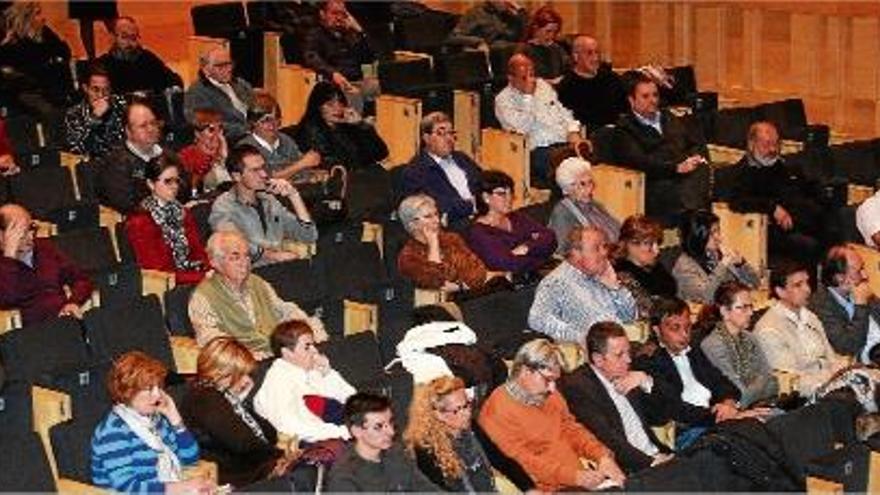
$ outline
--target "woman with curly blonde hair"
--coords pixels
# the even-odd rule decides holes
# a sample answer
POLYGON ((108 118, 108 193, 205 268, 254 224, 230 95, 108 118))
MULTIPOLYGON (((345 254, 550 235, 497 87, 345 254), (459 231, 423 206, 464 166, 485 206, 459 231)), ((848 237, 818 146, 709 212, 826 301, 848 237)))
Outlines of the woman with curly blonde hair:
POLYGON ((496 492, 490 464, 471 427, 472 415, 472 403, 465 390, 463 381, 459 378, 446 376, 437 378, 426 384, 416 387, 410 408, 409 421, 403 437, 407 452, 414 457, 420 470, 433 482, 447 491, 475 493, 476 492, 496 492))

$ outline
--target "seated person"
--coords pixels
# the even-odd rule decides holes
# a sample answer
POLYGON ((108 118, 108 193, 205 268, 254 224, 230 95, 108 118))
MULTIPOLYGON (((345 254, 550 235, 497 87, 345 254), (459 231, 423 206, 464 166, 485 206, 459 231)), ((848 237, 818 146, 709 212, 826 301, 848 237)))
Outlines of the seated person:
POLYGON ((572 53, 573 65, 565 74, 556 88, 559 95, 559 100, 565 107, 570 109, 577 120, 587 127, 588 132, 592 132, 603 126, 615 123, 620 114, 629 110, 624 86, 621 77, 613 71, 610 63, 602 63, 598 40, 589 35, 578 35, 572 42, 572 53))
POLYGON ((568 69, 570 62, 569 56, 559 43, 557 38, 562 26, 562 16, 548 4, 537 9, 531 16, 527 30, 526 41, 523 50, 534 63, 536 76, 545 80, 554 86, 559 83, 564 72, 568 69))
POLYGON ((194 142, 179 150, 179 156, 182 167, 192 178, 193 186, 204 192, 215 190, 222 184, 232 182, 231 177, 226 167, 226 162, 229 152, 228 144, 223 133, 222 117, 217 111, 208 109, 195 109, 193 117, 194 142))
POLYGON ((278 325, 271 334, 270 343, 275 358, 253 400, 255 411, 270 422, 278 431, 295 438, 302 442, 312 443, 330 439, 350 439, 349 431, 342 423, 342 406, 356 391, 338 372, 331 367, 327 357, 317 350, 312 329, 303 321, 288 321, 278 325))
POLYGON ((316 242, 318 235, 317 229, 303 200, 296 188, 286 181, 278 179, 269 179, 265 159, 256 147, 244 144, 233 149, 227 162, 227 166, 234 182, 234 187, 215 198, 209 218, 209 223, 214 231, 233 228, 242 233, 248 241, 251 260, 258 266, 297 258, 297 254, 285 248, 285 242, 316 242), (274 196, 279 195, 289 200, 293 207, 293 213, 274 196))
POLYGON ((400 221, 411 237, 398 254, 398 269, 401 275, 414 281, 416 287, 428 289, 438 289, 447 292, 455 292, 468 289, 480 289, 486 282, 486 268, 482 262, 468 247, 459 235, 442 229, 438 210, 433 199, 425 194, 417 194, 404 199, 397 210, 400 221))
POLYGON ((235 142, 248 132, 246 116, 253 99, 253 89, 243 78, 233 76, 233 63, 229 50, 218 44, 200 54, 198 79, 187 88, 184 98, 184 111, 188 122, 193 123, 195 109, 213 109, 222 115, 225 135, 228 141, 235 142))
POLYGON ((859 232, 862 236, 865 244, 876 249, 880 244, 880 189, 870 197, 861 203, 856 210, 856 224, 859 232))
POLYGON ((553 231, 531 219, 527 214, 517 211, 512 211, 513 189, 513 181, 507 174, 497 171, 484 171, 482 175, 481 190, 477 197, 478 216, 467 233, 466 239, 470 248, 479 256, 489 270, 512 272, 516 274, 523 274, 537 270, 548 262, 556 247, 556 240, 553 231))
POLYGON ((872 293, 867 276, 864 270, 864 261, 854 248, 844 245, 831 247, 824 260, 821 270, 822 282, 810 299, 809 309, 817 315, 823 326, 830 344, 836 353, 854 358, 863 363, 871 364, 870 355, 872 348, 880 342, 880 303, 876 295, 872 293))
POLYGON ((730 280, 737 280, 754 289, 759 285, 759 278, 754 268, 736 251, 727 247, 721 238, 719 218, 713 213, 703 210, 688 213, 679 228, 682 252, 673 265, 672 273, 677 283, 679 297, 688 301, 710 304, 713 300, 715 292, 721 283, 730 280))
POLYGON ((177 285, 198 283, 202 280, 210 267, 194 218, 188 209, 177 200, 180 183, 179 164, 161 155, 158 160, 154 160, 148 163, 145 170, 145 178, 151 194, 141 202, 140 208, 127 217, 125 221, 125 232, 133 251, 136 262, 142 268, 174 273, 177 285))
MULTIPOLYGON (((101 205, 107 206, 123 214, 131 213, 150 192, 145 179, 145 170, 148 163, 164 155, 166 159, 177 160, 173 153, 164 149, 159 144, 161 137, 161 122, 157 120, 151 108, 143 103, 136 102, 129 105, 126 114, 125 141, 114 146, 104 155, 94 162, 96 177, 96 192, 101 205)), ((178 200, 184 203, 188 201, 191 193, 189 174, 182 174, 178 200)))
POLYGON ((338 86, 322 80, 312 88, 306 107, 305 113, 291 134, 302 149, 314 150, 321 155, 323 163, 330 165, 340 165, 350 171, 370 166, 379 163, 388 156, 388 147, 371 124, 364 120, 349 104, 344 92, 338 86))
POLYGON ((141 45, 139 29, 134 18, 126 16, 121 16, 114 20, 112 27, 113 42, 108 52, 97 59, 97 63, 105 67, 109 74, 115 90, 121 94, 126 94, 134 92, 151 92, 155 94, 160 93, 169 88, 174 87, 183 88, 183 82, 179 75, 173 71, 155 54, 141 45))
POLYGON ((441 490, 424 476, 414 462, 407 457, 402 446, 393 441, 395 431, 390 400, 383 396, 366 393, 358 393, 351 396, 345 403, 343 415, 345 423, 354 441, 334 464, 329 474, 326 488, 328 492, 368 492, 379 493, 402 492, 437 492, 441 490))
POLYGON ((570 231, 576 226, 587 226, 592 225, 602 230, 609 242, 616 243, 619 235, 620 227, 620 222, 609 214, 604 206, 594 200, 593 195, 596 185, 592 175, 590 163, 581 158, 571 157, 562 161, 557 168, 555 174, 555 180, 564 196, 554 207, 549 220, 549 227, 555 232, 558 245, 557 254, 563 255, 569 251, 568 240, 570 231))
POLYGON ((66 148, 70 152, 96 158, 106 153, 111 147, 125 139, 125 127, 126 105, 124 98, 112 92, 111 81, 107 72, 103 67, 93 65, 89 68, 86 80, 82 85, 84 96, 83 100, 66 111, 64 122, 64 136, 66 148))
POLYGON ((203 459, 216 463, 218 467, 218 483, 222 485, 229 484, 237 488, 271 477, 284 475, 284 453, 276 447, 277 433, 271 424, 255 413, 245 400, 253 390, 254 383, 249 375, 258 366, 249 350, 232 337, 216 337, 200 350, 197 363, 197 375, 195 383, 189 387, 181 406, 181 414, 198 441, 203 459))
POLYGON ((20 309, 24 326, 38 323, 59 316, 82 316, 81 306, 89 300, 93 287, 87 274, 79 268, 48 239, 34 237, 36 228, 28 211, 19 205, 9 203, 0 207, 0 246, 2 253, 0 260, 0 307, 20 309))
POLYGON ((524 38, 528 15, 527 10, 515 0, 487 0, 476 4, 469 9, 460 17, 447 42, 452 45, 463 46, 474 48, 483 47, 487 48, 497 44, 516 44, 524 38))
POLYGON ((738 173, 733 177, 729 203, 732 210, 740 212, 753 212, 766 214, 769 220, 768 235, 768 253, 795 259, 811 266, 820 260, 822 231, 826 228, 823 209, 815 199, 815 194, 802 175, 793 167, 787 166, 780 155, 779 135, 775 127, 770 122, 757 122, 751 125, 748 135, 748 153, 734 166, 738 173))
POLYGON ((217 489, 213 482, 199 477, 184 481, 182 468, 193 465, 199 460, 199 448, 193 435, 184 423, 173 400, 163 389, 167 372, 163 364, 139 351, 131 351, 115 360, 107 378, 108 391, 114 406, 107 415, 96 427, 91 440, 91 482, 98 487, 118 492, 167 493, 209 492, 217 489))
POLYGON ((675 297, 677 290, 676 280, 658 260, 663 234, 662 225, 642 215, 636 215, 626 219, 621 228, 617 254, 614 267, 622 283, 632 294, 636 301, 640 315, 651 315, 652 297, 675 297))
POLYGON ((720 318, 712 331, 700 342, 700 348, 712 364, 740 390, 740 405, 747 407, 756 402, 775 398, 779 392, 778 381, 752 333, 751 320, 753 313, 753 305, 749 287, 737 281, 728 281, 721 284, 716 291, 714 303, 720 318))
POLYGON ((767 413, 764 409, 741 411, 737 403, 741 395, 736 386, 709 361, 700 348, 691 346, 691 317, 688 305, 680 299, 660 299, 654 305, 654 311, 650 317, 653 330, 659 345, 651 354, 640 356, 636 361, 634 367, 649 374, 665 392, 668 414, 676 423, 675 451, 680 451, 688 446, 708 428, 716 423, 732 419, 757 416, 767 413))
POLYGON ((6 128, 6 124, 3 118, 0 118, 0 177, 4 177, 14 175, 20 172, 20 168, 16 163, 13 155, 14 149, 8 137, 6 128))
POLYGON ((581 125, 565 107, 558 101, 556 92, 548 82, 536 77, 532 60, 525 54, 519 53, 512 56, 508 61, 507 70, 508 85, 495 96, 495 113, 503 129, 525 134, 530 152, 531 176, 537 186, 549 185, 550 157, 555 149, 570 146, 578 154, 581 143, 585 142, 581 134, 581 125))
POLYGON ((273 356, 270 344, 270 334, 279 323, 292 320, 306 321, 320 341, 326 340, 326 333, 320 320, 309 316, 294 303, 281 300, 271 286, 264 280, 251 272, 251 265, 246 240, 236 231, 221 231, 213 234, 208 240, 207 250, 214 273, 205 279, 196 287, 189 302, 188 313, 194 329, 197 343, 201 348, 216 336, 230 335, 246 346, 259 361, 273 356))
POLYGON ((630 345, 624 329, 618 323, 600 322, 593 325, 586 335, 585 350, 587 361, 560 379, 559 388, 577 420, 592 432, 615 453, 615 459, 628 474, 663 463, 671 458, 671 452, 655 435, 651 427, 663 425, 668 419, 665 413, 666 401, 651 377, 642 371, 635 371, 630 368, 630 345))
POLYGON ((797 389, 802 396, 808 397, 847 364, 846 360, 835 352, 829 343, 822 321, 807 306, 811 293, 808 271, 800 264, 792 262, 782 262, 771 271, 770 289, 777 299, 755 325, 754 335, 771 368, 793 373, 798 376, 797 389))
POLYGON ((573 228, 569 236, 569 250, 564 261, 539 283, 528 317, 529 328, 545 334, 558 342, 583 343, 584 333, 594 323, 600 321, 611 321, 625 324, 633 322, 638 314, 634 297, 621 283, 608 257, 607 241, 603 232, 594 226, 582 227, 578 226, 573 228))
POLYGON ((455 131, 449 116, 441 112, 431 112, 423 118, 420 125, 422 140, 422 149, 405 168, 403 172, 403 187, 405 196, 423 192, 432 197, 437 204, 441 215, 445 216, 446 224, 454 229, 467 224, 475 211, 475 203, 479 188, 481 171, 479 165, 463 153, 455 150, 455 131))
POLYGON ((639 71, 630 71, 628 75, 628 98, 631 111, 620 116, 617 122, 612 145, 615 163, 644 172, 646 176, 645 211, 647 216, 660 220, 665 227, 675 226, 683 210, 701 209, 709 207, 709 179, 708 152, 703 138, 687 127, 681 119, 674 116, 666 109, 660 110, 657 83, 650 77, 639 71))
POLYGON ((458 492, 496 492, 492 468, 486 455, 471 427, 473 401, 468 395, 463 381, 458 377, 442 376, 427 383, 416 386, 410 407, 409 420, 403 438, 408 454, 415 459, 420 470, 436 485, 445 491, 458 492))
POLYGON ((621 486, 625 478, 614 458, 614 454, 572 415, 565 400, 554 386, 560 375, 560 352, 554 344, 544 339, 537 339, 526 343, 517 352, 507 382, 494 390, 486 400, 479 414, 478 423, 499 449, 521 465, 536 483, 536 488, 542 491, 557 491, 565 488, 596 489, 608 479, 621 486), (580 459, 586 459, 595 463, 595 468, 585 467, 580 459))
POLYGON ((322 156, 313 150, 302 153, 296 143, 290 136, 279 132, 279 127, 281 120, 281 111, 277 102, 268 92, 261 90, 254 91, 253 102, 248 112, 248 121, 250 133, 238 142, 239 145, 245 144, 250 145, 259 150, 264 159, 270 176, 274 178, 290 180, 294 182, 303 182, 311 175, 313 170, 322 163, 322 156))

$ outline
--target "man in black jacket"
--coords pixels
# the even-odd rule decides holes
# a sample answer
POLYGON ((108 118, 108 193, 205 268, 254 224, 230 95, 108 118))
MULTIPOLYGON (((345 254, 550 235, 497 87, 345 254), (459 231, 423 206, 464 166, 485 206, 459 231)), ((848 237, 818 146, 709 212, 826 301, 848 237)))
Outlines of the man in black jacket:
POLYGON ((559 383, 559 387, 577 420, 583 424, 614 452, 616 460, 628 474, 665 462, 671 458, 671 451, 657 439, 650 426, 659 425, 666 421, 666 399, 658 386, 648 374, 630 369, 630 346, 624 329, 618 324, 611 322, 600 322, 591 326, 587 334, 585 346, 588 361, 562 378, 559 383))
POLYGON ((674 116, 667 110, 660 110, 657 84, 653 79, 639 71, 632 71, 625 76, 631 111, 618 119, 613 138, 613 160, 622 166, 639 170, 646 174, 646 214, 659 220, 666 226, 676 226, 682 210, 703 209, 709 207, 709 178, 708 151, 698 126, 687 125, 683 119, 674 116))
POLYGON ((579 35, 573 40, 571 53, 574 64, 564 76, 556 88, 560 102, 572 111, 575 118, 585 126, 590 133, 605 125, 614 123, 620 114, 629 110, 624 85, 619 75, 613 71, 610 64, 601 62, 601 54, 598 42, 595 38, 585 35, 579 35))
POLYGON ((109 73, 113 88, 119 94, 126 94, 137 91, 160 93, 171 87, 183 87, 182 78, 173 71, 155 54, 141 45, 139 29, 133 17, 124 16, 116 19, 113 24, 113 43, 108 52, 102 55, 97 61, 101 66, 106 68, 109 73))

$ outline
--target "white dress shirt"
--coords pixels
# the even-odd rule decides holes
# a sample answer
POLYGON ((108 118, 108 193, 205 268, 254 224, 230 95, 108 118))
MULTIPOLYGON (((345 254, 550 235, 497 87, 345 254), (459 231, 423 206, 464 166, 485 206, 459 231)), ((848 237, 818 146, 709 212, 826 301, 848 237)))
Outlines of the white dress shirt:
POLYGON ((554 144, 567 142, 569 132, 580 132, 581 123, 575 119, 571 111, 563 106, 559 101, 555 90, 546 82, 539 78, 536 82, 536 88, 534 94, 526 94, 508 84, 495 98, 495 112, 502 128, 526 135, 530 152, 536 148, 549 146, 554 144))
POLYGON ((866 245, 877 248, 872 238, 875 233, 880 232, 880 190, 873 195, 864 201, 856 210, 856 224, 859 231, 864 239, 866 245))
POLYGON ((451 154, 446 157, 440 157, 429 152, 428 154, 440 167, 451 184, 462 199, 472 201, 473 197, 469 187, 466 174, 462 168, 454 161, 451 154))
POLYGON ((693 372, 688 355, 692 348, 688 347, 677 355, 669 352, 683 385, 681 396, 683 401, 698 407, 709 407, 712 395, 711 391, 698 381, 693 372))
POLYGON ((650 439, 640 418, 627 397, 619 393, 615 387, 605 378, 601 371, 591 366, 599 380, 606 390, 620 415, 624 428, 624 432, 628 442, 634 447, 638 449, 647 455, 654 456, 659 453, 659 449, 650 439))

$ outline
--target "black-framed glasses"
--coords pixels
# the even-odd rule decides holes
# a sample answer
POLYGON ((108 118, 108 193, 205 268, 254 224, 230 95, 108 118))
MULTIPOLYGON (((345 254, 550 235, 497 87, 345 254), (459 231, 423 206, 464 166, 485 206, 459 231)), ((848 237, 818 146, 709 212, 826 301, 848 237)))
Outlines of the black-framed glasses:
POLYGON ((178 185, 181 183, 181 179, 178 177, 166 177, 168 178, 161 179, 161 181, 164 185, 169 186, 174 185, 178 185))

